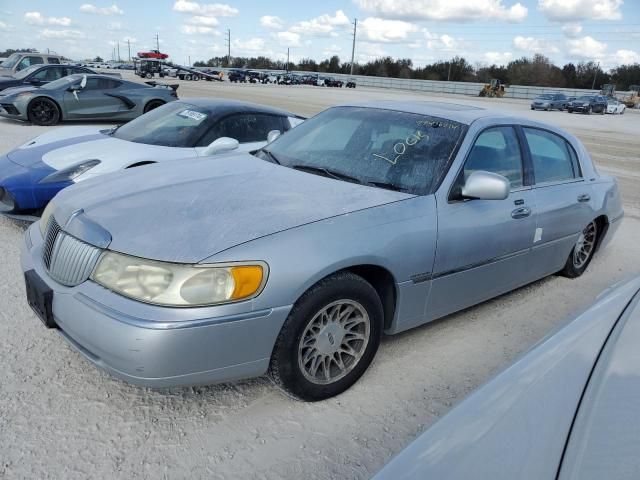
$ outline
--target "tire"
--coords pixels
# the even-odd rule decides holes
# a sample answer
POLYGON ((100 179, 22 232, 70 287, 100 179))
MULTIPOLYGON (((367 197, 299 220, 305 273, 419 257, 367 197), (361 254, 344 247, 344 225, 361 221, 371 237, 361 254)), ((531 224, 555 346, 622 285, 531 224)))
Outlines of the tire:
POLYGON ((603 107, 600 113, 602 114, 600 115, 605 115, 606 111, 606 107, 603 107))
POLYGON ((184 80, 189 81, 193 80, 192 79, 192 76, 190 74, 186 74, 184 77, 184 80))
POLYGON ((151 73, 146 73, 145 78, 149 79, 153 78, 153 74, 151 73))
POLYGON ((200 79, 201 78, 197 75, 194 75, 193 77, 193 81, 199 81, 200 79))
POLYGON ((166 103, 161 100, 151 100, 146 104, 144 108, 143 113, 146 113, 165 104, 166 103))
POLYGON ((599 233, 597 223, 592 220, 581 233, 572 250, 563 269, 560 274, 568 278, 575 278, 581 276, 587 268, 593 257, 597 243, 599 233))
POLYGON ((571 114, 572 112, 573 114, 573 109, 569 108, 568 107, 567 112, 571 114))
POLYGON ((61 113, 59 107, 53 100, 45 97, 37 97, 29 103, 27 110, 27 115, 30 122, 35 125, 46 126, 56 125, 61 119, 61 113))
POLYGON ((316 401, 326 399, 344 392, 359 379, 371 363, 377 351, 382 334, 383 316, 382 303, 375 289, 361 277, 349 272, 340 272, 324 279, 313 286, 295 303, 276 340, 269 368, 269 374, 274 383, 291 396, 306 401, 316 401), (339 315, 345 315, 343 322, 339 315), (359 321, 353 325, 354 319, 359 321))
POLYGON ((593 111, 593 108, 591 106, 584 112, 588 115, 591 115, 593 111))

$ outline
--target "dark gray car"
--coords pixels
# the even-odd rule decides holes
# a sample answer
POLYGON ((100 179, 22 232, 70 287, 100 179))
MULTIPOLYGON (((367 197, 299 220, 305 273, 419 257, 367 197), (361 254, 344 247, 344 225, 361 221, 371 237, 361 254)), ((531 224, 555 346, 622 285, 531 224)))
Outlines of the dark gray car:
POLYGON ((427 479, 450 480, 486 479, 497 480, 637 480, 640 476, 640 358, 638 347, 640 340, 640 277, 606 291, 593 306, 564 328, 544 340, 517 362, 473 394, 414 441, 375 476, 373 480, 420 480, 427 479))
POLYGON ((558 93, 553 94, 544 94, 540 95, 533 100, 531 104, 531 110, 541 109, 546 111, 555 109, 562 110, 566 107, 567 102, 567 98, 564 94, 558 93))
POLYGON ((39 87, 35 86, 10 88, 0 92, 0 116, 21 120, 26 120, 38 125, 53 125, 64 120, 90 120, 123 121, 131 120, 159 106, 177 99, 176 86, 161 85, 154 82, 140 83, 124 80, 110 75, 90 74, 73 74, 39 87))

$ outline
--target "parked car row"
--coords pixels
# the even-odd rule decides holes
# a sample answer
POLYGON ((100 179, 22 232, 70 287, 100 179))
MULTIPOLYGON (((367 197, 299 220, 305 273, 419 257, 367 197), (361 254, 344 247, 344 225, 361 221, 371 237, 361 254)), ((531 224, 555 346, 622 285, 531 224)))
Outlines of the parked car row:
POLYGON ((554 94, 544 94, 537 97, 533 100, 530 106, 531 110, 565 110, 569 113, 586 113, 584 114, 598 113, 604 115, 605 113, 616 114, 623 114, 626 108, 625 104, 612 97, 606 97, 602 95, 585 95, 578 97, 568 97, 560 93, 554 94))
POLYGON ((233 69, 228 72, 228 78, 231 83, 255 83, 289 85, 308 85, 332 87, 340 88, 344 86, 348 88, 356 88, 355 80, 352 79, 345 83, 341 80, 332 77, 315 74, 304 74, 285 72, 263 72, 240 69, 233 69))

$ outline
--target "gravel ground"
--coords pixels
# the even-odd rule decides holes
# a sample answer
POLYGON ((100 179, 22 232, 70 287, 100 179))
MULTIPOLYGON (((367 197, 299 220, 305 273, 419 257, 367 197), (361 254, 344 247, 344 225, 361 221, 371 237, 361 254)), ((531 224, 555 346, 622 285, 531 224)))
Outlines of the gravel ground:
MULTIPOLYGON (((130 386, 101 373, 68 347, 56 333, 44 329, 26 305, 18 256, 25 224, 0 217, 0 465, 0 478, 239 478, 246 479, 313 478, 360 479, 369 477, 413 438, 482 383, 594 300, 598 293, 616 281, 640 272, 640 168, 640 139, 637 135, 640 119, 636 112, 617 117, 572 115, 559 112, 530 112, 526 101, 447 97, 445 101, 492 106, 561 125, 579 136, 590 149, 600 169, 619 176, 627 215, 613 243, 596 257, 584 276, 574 281, 554 276, 428 325, 384 340, 373 366, 351 390, 334 399, 309 405, 285 397, 265 379, 207 387, 153 391, 130 386)), ((434 97, 416 93, 370 89, 345 90, 298 87, 181 82, 181 97, 214 96, 245 99, 279 106, 308 116, 331 104, 379 98, 430 99, 434 97)), ((47 129, 0 119, 0 152, 6 151, 47 129)))

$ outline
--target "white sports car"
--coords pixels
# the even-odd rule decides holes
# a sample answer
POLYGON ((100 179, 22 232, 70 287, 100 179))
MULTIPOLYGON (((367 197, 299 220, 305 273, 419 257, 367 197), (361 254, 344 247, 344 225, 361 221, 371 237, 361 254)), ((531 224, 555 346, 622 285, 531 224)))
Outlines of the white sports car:
POLYGON ((606 113, 611 114, 624 114, 626 108, 625 104, 614 99, 608 99, 607 102, 607 106, 606 113))
POLYGON ((304 121, 303 117, 270 107, 237 101, 213 99, 191 99, 172 102, 157 108, 120 127, 112 128, 80 126, 55 129, 36 138, 0 157, 0 212, 13 214, 35 212, 42 210, 58 191, 74 183, 115 171, 168 160, 193 158, 235 150, 249 152, 262 148, 266 143, 270 132, 284 132, 304 121))

